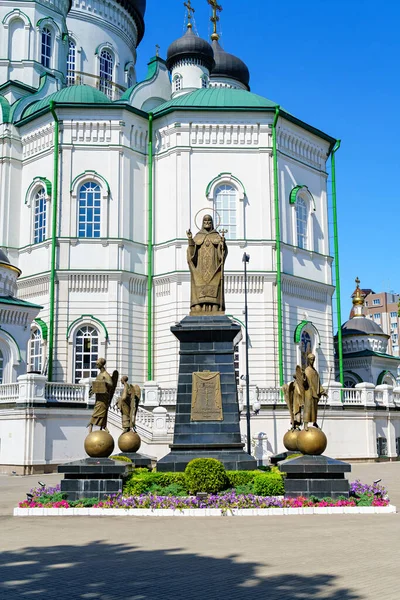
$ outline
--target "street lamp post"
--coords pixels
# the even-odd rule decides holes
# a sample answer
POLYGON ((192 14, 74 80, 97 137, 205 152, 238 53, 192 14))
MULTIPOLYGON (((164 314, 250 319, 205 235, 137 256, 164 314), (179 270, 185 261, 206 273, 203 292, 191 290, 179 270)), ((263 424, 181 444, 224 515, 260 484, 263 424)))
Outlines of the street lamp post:
POLYGON ((251 455, 251 437, 250 416, 250 412, 249 371, 249 346, 248 323, 248 314, 247 291, 247 265, 250 261, 250 257, 246 252, 243 255, 242 261, 244 264, 244 284, 245 306, 245 314, 246 356, 246 410, 247 432, 247 453, 251 455))

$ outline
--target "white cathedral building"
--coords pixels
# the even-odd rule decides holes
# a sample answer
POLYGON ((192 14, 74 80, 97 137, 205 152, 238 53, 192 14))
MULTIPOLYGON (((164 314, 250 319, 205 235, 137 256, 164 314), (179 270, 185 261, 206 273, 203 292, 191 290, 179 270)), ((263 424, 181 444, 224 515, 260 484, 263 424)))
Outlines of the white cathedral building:
MULTIPOLYGON (((150 380, 163 387, 176 386, 179 349, 169 327, 189 313, 189 272, 186 260, 186 229, 196 230, 203 214, 211 212, 219 229, 225 229, 229 248, 225 276, 227 314, 242 323, 244 303, 243 252, 249 254, 248 276, 250 379, 253 385, 276 388, 289 378, 305 350, 314 352, 323 378, 334 365, 332 310, 332 250, 329 246, 328 219, 327 162, 337 140, 295 117, 277 104, 250 91, 250 73, 244 62, 222 49, 216 27, 209 43, 194 33, 189 16, 187 32, 169 45, 166 60, 157 55, 150 60, 146 80, 137 83, 135 68, 137 48, 144 34, 145 0, 32 0, 0 0, 0 73, 0 244, 10 263, 20 270, 17 297, 39 308, 27 347, 20 347, 20 365, 0 369, 2 383, 13 382, 22 371, 40 372, 55 382, 75 383, 96 374, 95 361, 98 355, 104 356, 110 369, 116 368, 141 385, 150 380)), ((244 341, 238 349, 238 374, 245 373, 244 341)), ((3 361, 7 361, 6 339, 1 338, 3 361)))

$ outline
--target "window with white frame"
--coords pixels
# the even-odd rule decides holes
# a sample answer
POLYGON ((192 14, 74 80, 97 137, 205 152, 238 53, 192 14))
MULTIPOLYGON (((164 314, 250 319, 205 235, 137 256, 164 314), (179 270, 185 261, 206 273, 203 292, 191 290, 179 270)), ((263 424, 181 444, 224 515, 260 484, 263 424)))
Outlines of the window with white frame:
POLYGON ((375 320, 377 321, 381 319, 381 313, 377 313, 373 314, 374 321, 375 320))
POLYGON ((298 197, 296 201, 296 218, 297 240, 297 246, 306 250, 307 246, 307 237, 308 215, 308 210, 307 203, 302 197, 298 197))
POLYGON ((380 299, 373 299, 373 305, 380 305, 380 299))
POLYGON ((391 327, 392 329, 396 329, 397 331, 398 327, 398 323, 397 322, 393 322, 392 324, 391 322, 391 327))
POLYGON ((304 370, 307 366, 307 357, 312 351, 312 339, 311 335, 307 330, 303 330, 301 334, 300 343, 301 366, 304 370))
POLYGON ((34 329, 31 334, 29 345, 29 367, 31 372, 42 372, 42 337, 41 333, 39 329, 34 329))
POLYGON ((100 80, 100 90, 110 98, 112 97, 112 89, 113 67, 113 63, 114 63, 112 54, 107 50, 105 49, 101 51, 100 58, 100 68, 99 72, 100 80))
POLYGON ((174 78, 174 91, 176 92, 181 90, 182 88, 182 76, 178 75, 177 74, 174 78))
POLYGON ((49 28, 45 27, 41 33, 41 63, 44 67, 49 68, 51 64, 52 42, 52 32, 49 28))
POLYGON ((4 383, 3 382, 4 370, 4 357, 2 352, 0 349, 0 384, 4 383))
POLYGON ((44 186, 38 190, 35 196, 34 201, 34 243, 39 243, 45 240, 46 234, 47 205, 46 196, 46 192, 44 186))
POLYGON ((215 191, 214 202, 214 210, 217 214, 216 219, 217 223, 213 223, 215 227, 218 223, 219 218, 220 219, 219 228, 227 230, 226 237, 229 239, 237 239, 237 212, 236 208, 237 200, 237 191, 232 185, 224 184, 218 186, 215 191))
POLYGON ((87 238, 100 238, 101 229, 101 188, 96 182, 87 182, 82 185, 79 190, 78 203, 78 237, 87 238))
POLYGON ((355 388, 357 381, 347 376, 345 376, 344 383, 344 388, 355 388))
POLYGON ((76 45, 74 41, 70 38, 69 42, 67 62, 67 85, 75 85, 76 73, 76 45))
POLYGON ((99 346, 99 335, 97 330, 93 327, 88 325, 84 325, 77 331, 75 336, 74 369, 74 380, 76 384, 83 378, 97 377, 97 373, 96 362, 98 358, 99 346))
POLYGON ((393 311, 394 312, 390 312, 390 317, 393 319, 397 319, 398 315, 398 313, 393 311))

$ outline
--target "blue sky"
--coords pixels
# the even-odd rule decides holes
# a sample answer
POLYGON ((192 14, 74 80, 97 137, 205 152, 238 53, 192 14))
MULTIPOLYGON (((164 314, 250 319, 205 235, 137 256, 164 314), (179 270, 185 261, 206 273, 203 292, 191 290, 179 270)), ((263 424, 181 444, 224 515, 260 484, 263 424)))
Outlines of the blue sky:
MULTIPOLYGON (((342 301, 342 315, 345 320, 351 307, 350 296, 355 287, 354 278, 359 275, 362 286, 377 291, 400 291, 400 271, 397 265, 399 210, 399 187, 394 176, 400 174, 400 163, 395 146, 399 136, 400 83, 399 75, 400 38, 398 34, 400 3, 377 3, 371 0, 302 0, 287 0, 281 3, 264 0, 220 0, 223 7, 220 24, 221 42, 225 49, 243 59, 251 71, 251 90, 278 103, 304 121, 343 141, 337 156, 337 180, 342 301)), ((155 54, 155 44, 161 45, 160 56, 165 57, 168 45, 183 33, 185 11, 182 0, 147 0, 146 34, 138 50, 138 79, 145 77, 147 60, 155 54)), ((195 21, 199 35, 208 39, 211 31, 210 10, 206 0, 191 0, 195 10, 195 21)))

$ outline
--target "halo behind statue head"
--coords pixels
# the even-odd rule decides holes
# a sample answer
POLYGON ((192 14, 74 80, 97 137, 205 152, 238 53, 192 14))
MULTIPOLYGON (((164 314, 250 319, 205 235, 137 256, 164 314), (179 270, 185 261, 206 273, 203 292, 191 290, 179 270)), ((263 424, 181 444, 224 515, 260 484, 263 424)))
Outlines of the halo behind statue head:
POLYGON ((202 217, 202 221, 206 215, 211 215, 213 219, 214 227, 214 229, 218 229, 220 226, 221 222, 221 218, 218 212, 214 209, 210 210, 210 207, 206 207, 208 208, 203 208, 199 210, 196 214, 194 218, 194 220, 195 224, 198 230, 202 229, 202 225, 199 226, 198 222, 198 218, 199 214, 204 212, 204 214, 202 217), (216 225, 215 223, 217 219, 216 220, 216 216, 218 219, 218 224, 216 225))

